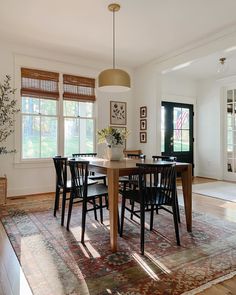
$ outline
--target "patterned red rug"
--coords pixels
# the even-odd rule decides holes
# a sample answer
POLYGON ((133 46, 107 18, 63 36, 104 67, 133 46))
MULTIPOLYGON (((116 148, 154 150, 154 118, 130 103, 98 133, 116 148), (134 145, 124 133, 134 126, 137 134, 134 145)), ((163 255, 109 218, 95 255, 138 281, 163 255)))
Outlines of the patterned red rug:
POLYGON ((236 224, 224 221, 198 213, 193 213, 193 230, 191 234, 187 232, 183 215, 180 227, 181 246, 176 246, 172 217, 169 213, 162 212, 155 217, 154 231, 146 230, 145 256, 140 256, 139 224, 126 219, 124 229, 124 237, 119 239, 119 253, 113 254, 110 250, 108 220, 103 225, 95 221, 91 211, 87 219, 86 238, 86 247, 80 243, 80 226, 81 222, 80 207, 75 207, 73 213, 70 232, 60 225, 60 218, 54 218, 51 210, 38 212, 13 210, 9 210, 1 213, 1 219, 11 242, 21 264, 26 277, 35 295, 83 294, 98 295, 109 294, 130 295, 149 294, 153 295, 160 294, 180 294, 196 288, 220 277, 230 274, 236 270, 236 224))

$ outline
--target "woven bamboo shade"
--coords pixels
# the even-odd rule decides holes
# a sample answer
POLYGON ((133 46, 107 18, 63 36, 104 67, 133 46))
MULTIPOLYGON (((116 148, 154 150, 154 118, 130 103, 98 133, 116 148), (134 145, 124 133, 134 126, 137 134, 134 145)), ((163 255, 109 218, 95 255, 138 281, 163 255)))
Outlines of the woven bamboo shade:
POLYGON ((59 73, 52 72, 33 69, 23 68, 21 68, 21 96, 27 96, 32 97, 49 99, 58 100, 59 98, 59 91, 58 87, 59 77, 59 73))
POLYGON ((77 76, 69 75, 65 75, 64 73, 63 78, 63 89, 64 87, 63 99, 67 100, 84 101, 92 101, 92 102, 96 100, 95 95, 95 79, 91 78, 77 76))

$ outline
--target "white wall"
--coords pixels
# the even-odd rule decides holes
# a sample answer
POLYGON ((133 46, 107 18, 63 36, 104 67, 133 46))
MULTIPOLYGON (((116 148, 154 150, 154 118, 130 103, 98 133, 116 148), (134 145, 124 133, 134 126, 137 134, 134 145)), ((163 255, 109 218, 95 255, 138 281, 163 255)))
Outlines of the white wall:
MULTIPOLYGON (((214 78, 206 80, 199 81, 197 89, 198 89, 197 110, 198 114, 197 127, 197 147, 198 145, 197 156, 199 166, 198 175, 200 176, 220 179, 224 179, 224 168, 226 171, 226 163, 224 163, 224 158, 225 134, 224 127, 225 113, 224 115, 225 102, 224 89, 229 86, 236 85, 236 76, 219 79, 214 78)), ((234 179, 230 179, 235 181, 235 175, 233 175, 234 179)))
POLYGON ((196 99, 197 87, 196 81, 190 78, 181 76, 177 75, 179 74, 172 75, 174 74, 167 74, 162 76, 162 100, 174 102, 188 103, 192 104, 195 103, 196 99))
POLYGON ((200 176, 213 178, 220 179, 222 178, 222 169, 221 146, 222 145, 221 138, 221 124, 223 123, 221 113, 221 108, 220 85, 213 79, 208 79, 210 80, 198 81, 197 106, 197 111, 198 115, 197 124, 197 148, 198 170, 198 175, 200 176))
MULTIPOLYGON (((0 51, 0 76, 1 82, 6 73, 13 77, 13 85, 18 88, 15 96, 20 104, 20 67, 22 66, 48 70, 57 71, 61 73, 65 73, 79 75, 83 75, 96 78, 101 68, 96 63, 96 68, 92 66, 94 62, 69 56, 56 55, 53 52, 38 50, 34 48, 28 48, 12 44, 1 44, 0 51)), ((8 196, 14 196, 26 194, 34 194, 44 192, 49 192, 54 191, 55 179, 54 169, 51 161, 45 163, 35 164, 27 164, 17 163, 18 155, 9 154, 0 156, 0 175, 6 174, 8 178, 8 196)), ((97 97, 95 109, 97 118, 96 125, 98 129, 103 128, 110 125, 110 100, 126 101, 128 110, 127 121, 127 125, 128 129, 132 129, 133 120, 132 119, 132 91, 122 94, 112 95, 114 94, 105 94, 97 91, 97 97)), ((5 145, 10 148, 14 148, 19 141, 19 115, 16 127, 16 134, 10 137, 5 145)), ((134 137, 132 133, 127 142, 127 148, 134 148, 133 139, 134 137)), ((101 149, 97 150, 102 153, 101 149)), ((132 71, 131 78, 132 80, 132 71)))
POLYGON ((152 66, 145 66, 136 70, 134 76, 134 99, 133 101, 135 105, 134 108, 134 114, 133 114, 135 125, 134 131, 136 140, 136 144, 135 145, 136 149, 141 149, 145 155, 149 158, 153 155, 160 154, 160 128, 156 127, 160 125, 160 104, 161 82, 161 78, 152 66), (147 106, 147 143, 140 143, 139 137, 140 129, 140 106, 147 106))

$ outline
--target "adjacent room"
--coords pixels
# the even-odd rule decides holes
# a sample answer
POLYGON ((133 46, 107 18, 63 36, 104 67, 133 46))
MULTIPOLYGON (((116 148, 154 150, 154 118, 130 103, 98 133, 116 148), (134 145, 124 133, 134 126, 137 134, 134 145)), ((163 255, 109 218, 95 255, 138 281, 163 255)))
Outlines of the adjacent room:
POLYGON ((36 1, 0 0, 0 225, 0 295, 102 295, 217 294, 236 294, 236 39, 235 0, 179 0, 120 0, 116 2, 108 0, 36 1))

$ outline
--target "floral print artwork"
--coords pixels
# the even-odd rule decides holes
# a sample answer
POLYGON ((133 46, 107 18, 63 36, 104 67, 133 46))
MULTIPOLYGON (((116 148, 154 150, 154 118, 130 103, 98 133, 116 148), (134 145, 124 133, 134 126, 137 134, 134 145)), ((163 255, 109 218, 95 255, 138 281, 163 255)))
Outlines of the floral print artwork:
POLYGON ((126 125, 126 102, 121 102, 111 101, 110 104, 110 123, 116 125, 126 125))

